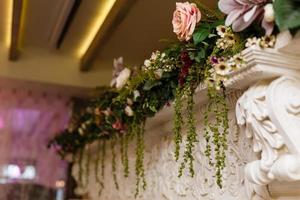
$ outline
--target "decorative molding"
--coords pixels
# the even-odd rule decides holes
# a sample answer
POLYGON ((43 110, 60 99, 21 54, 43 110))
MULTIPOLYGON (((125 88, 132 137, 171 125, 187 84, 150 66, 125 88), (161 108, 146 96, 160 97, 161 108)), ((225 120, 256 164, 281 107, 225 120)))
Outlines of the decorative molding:
MULTIPOLYGON (((248 64, 247 67, 233 73, 225 83, 229 93, 228 100, 230 111, 230 132, 228 140, 229 144, 227 156, 227 163, 224 173, 224 188, 220 190, 214 183, 213 170, 208 164, 204 154, 204 145, 202 136, 203 124, 202 115, 207 102, 205 85, 200 85, 195 94, 195 106, 199 144, 194 148, 196 177, 190 178, 186 173, 181 179, 177 177, 178 163, 174 162, 173 153, 174 147, 172 139, 172 107, 165 108, 152 119, 147 121, 145 139, 146 143, 145 166, 148 188, 137 199, 179 199, 193 199, 214 200, 218 199, 235 200, 272 200, 268 185, 278 181, 286 181, 293 182, 300 179, 300 138, 299 134, 300 126, 300 77, 299 58, 293 55, 280 53, 273 49, 248 48, 242 53, 248 64), (247 91, 243 92, 249 86, 247 91)), ((106 156, 105 187, 101 199, 133 199, 135 182, 134 173, 134 160, 135 156, 134 145, 129 145, 129 155, 131 174, 127 179, 123 177, 122 165, 118 166, 117 170, 120 189, 116 193, 111 175, 111 155, 106 156)), ((95 181, 94 175, 91 171, 89 184, 84 188, 78 188, 78 193, 89 193, 91 199, 98 199, 98 186, 95 181)), ((78 165, 76 164, 73 170, 74 177, 78 180, 78 165)), ((278 190, 276 194, 281 194, 278 190)), ((91 170, 94 167, 92 163, 91 170)))
MULTIPOLYGON (((253 140, 253 151, 259 154, 258 159, 247 164, 245 168, 245 176, 254 189, 258 186, 265 186, 275 180, 284 181, 293 181, 300 180, 300 149, 299 145, 300 139, 299 135, 300 123, 300 81, 292 77, 285 76, 272 80, 264 80, 257 83, 244 93, 237 103, 236 114, 238 124, 245 129, 245 135, 253 140)), ((269 197, 265 197, 261 199, 269 199, 269 197)))

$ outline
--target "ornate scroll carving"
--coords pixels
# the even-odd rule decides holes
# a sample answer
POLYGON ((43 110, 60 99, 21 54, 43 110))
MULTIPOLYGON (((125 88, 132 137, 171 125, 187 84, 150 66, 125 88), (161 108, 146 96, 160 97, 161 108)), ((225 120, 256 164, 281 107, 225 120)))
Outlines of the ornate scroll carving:
MULTIPOLYGON (((236 109, 236 115, 238 124, 244 128, 246 136, 252 139, 253 143, 253 151, 258 153, 258 159, 247 164, 245 168, 245 175, 247 179, 252 186, 253 191, 250 195, 258 194, 258 186, 266 185, 275 180, 293 181, 300 180, 300 137, 299 133, 300 127, 300 81, 295 78, 289 77, 282 77, 275 80, 264 80, 251 87, 238 101, 236 109)), ((265 199, 269 199, 269 196, 258 195, 265 199)))

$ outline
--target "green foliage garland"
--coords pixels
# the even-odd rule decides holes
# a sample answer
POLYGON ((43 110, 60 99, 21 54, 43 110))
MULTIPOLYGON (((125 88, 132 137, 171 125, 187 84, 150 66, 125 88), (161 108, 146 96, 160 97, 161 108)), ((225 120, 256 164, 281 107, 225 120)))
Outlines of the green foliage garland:
MULTIPOLYGON (((163 108, 175 100, 174 107, 173 131, 175 147, 174 156, 177 162, 180 157, 180 149, 183 138, 182 130, 184 125, 187 125, 186 145, 183 152, 182 161, 179 166, 179 177, 183 175, 183 171, 187 165, 191 176, 195 176, 193 149, 198 141, 195 123, 193 94, 200 83, 206 85, 209 101, 204 117, 204 138, 206 142, 206 148, 205 152, 210 164, 215 170, 216 184, 222 188, 222 171, 225 167, 226 157, 228 128, 228 109, 226 99, 226 90, 224 82, 230 73, 244 67, 245 63, 240 52, 248 45, 257 45, 262 48, 268 48, 274 46, 275 41, 274 36, 266 36, 259 38, 248 38, 254 36, 258 37, 262 36, 262 31, 255 26, 251 26, 246 32, 234 33, 230 27, 225 26, 223 16, 196 2, 201 11, 201 21, 196 26, 190 38, 183 42, 171 43, 166 50, 153 52, 150 58, 145 61, 143 66, 131 68, 125 66, 116 59, 115 68, 111 87, 103 87, 97 88, 94 95, 90 99, 73 99, 73 111, 69 126, 49 142, 63 158, 69 155, 78 155, 79 173, 79 184, 83 187, 83 157, 84 149, 87 149, 86 168, 87 178, 89 178, 91 154, 95 141, 103 141, 102 143, 98 142, 95 167, 96 181, 100 187, 99 196, 104 187, 104 177, 106 150, 106 141, 110 140, 112 172, 114 183, 117 189, 119 188, 117 181, 117 155, 115 149, 117 141, 120 146, 120 161, 123 166, 124 177, 128 177, 129 171, 128 149, 131 144, 131 140, 136 139, 136 157, 135 168, 136 182, 135 197, 138 196, 141 188, 145 190, 147 185, 145 177, 144 158, 145 145, 144 140, 144 130, 146 119, 152 117, 163 108), (99 174, 99 161, 101 165, 101 178, 99 174), (184 106, 187 112, 182 111, 184 106)), ((275 10, 279 8, 276 19, 279 27, 283 26, 282 21, 288 19, 288 26, 282 28, 294 28, 300 26, 294 16, 298 16, 298 7, 288 5, 284 6, 281 0, 275 0, 275 10), (293 8, 293 16, 285 15, 293 8)), ((298 4, 297 0, 288 0, 292 2, 298 4)))

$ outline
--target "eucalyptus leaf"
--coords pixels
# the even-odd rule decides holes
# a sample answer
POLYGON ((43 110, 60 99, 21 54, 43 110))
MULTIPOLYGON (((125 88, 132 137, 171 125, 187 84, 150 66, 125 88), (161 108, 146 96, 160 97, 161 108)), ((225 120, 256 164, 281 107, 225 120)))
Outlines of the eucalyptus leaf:
POLYGON ((291 29, 295 28, 300 27, 300 1, 298 0, 278 0, 274 1, 274 6, 276 22, 281 31, 288 30, 286 29, 291 29))
POLYGON ((144 87, 143 85, 143 90, 148 91, 152 89, 152 88, 157 86, 162 84, 161 83, 160 81, 152 80, 148 80, 147 82, 146 80, 144 87))
POLYGON ((210 34, 209 33, 208 38, 216 37, 218 35, 214 34, 210 34))

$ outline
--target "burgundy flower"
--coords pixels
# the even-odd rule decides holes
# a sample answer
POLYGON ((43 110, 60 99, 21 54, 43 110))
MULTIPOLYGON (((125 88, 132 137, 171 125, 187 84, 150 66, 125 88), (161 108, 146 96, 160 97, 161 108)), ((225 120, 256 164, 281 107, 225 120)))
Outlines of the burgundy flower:
POLYGON ((180 58, 184 65, 183 66, 180 71, 178 82, 179 82, 180 86, 183 86, 185 81, 186 76, 188 75, 190 67, 192 66, 193 62, 190 58, 188 54, 188 52, 184 51, 180 54, 180 58))
POLYGON ((272 33, 274 26, 274 22, 270 22, 269 20, 264 17, 264 7, 269 3, 273 1, 267 0, 220 0, 218 4, 220 10, 224 13, 228 15, 226 19, 225 25, 228 26, 232 25, 233 30, 236 32, 242 31, 243 30, 249 26, 256 20, 260 22, 262 26, 265 30, 267 35, 269 35, 272 33))

